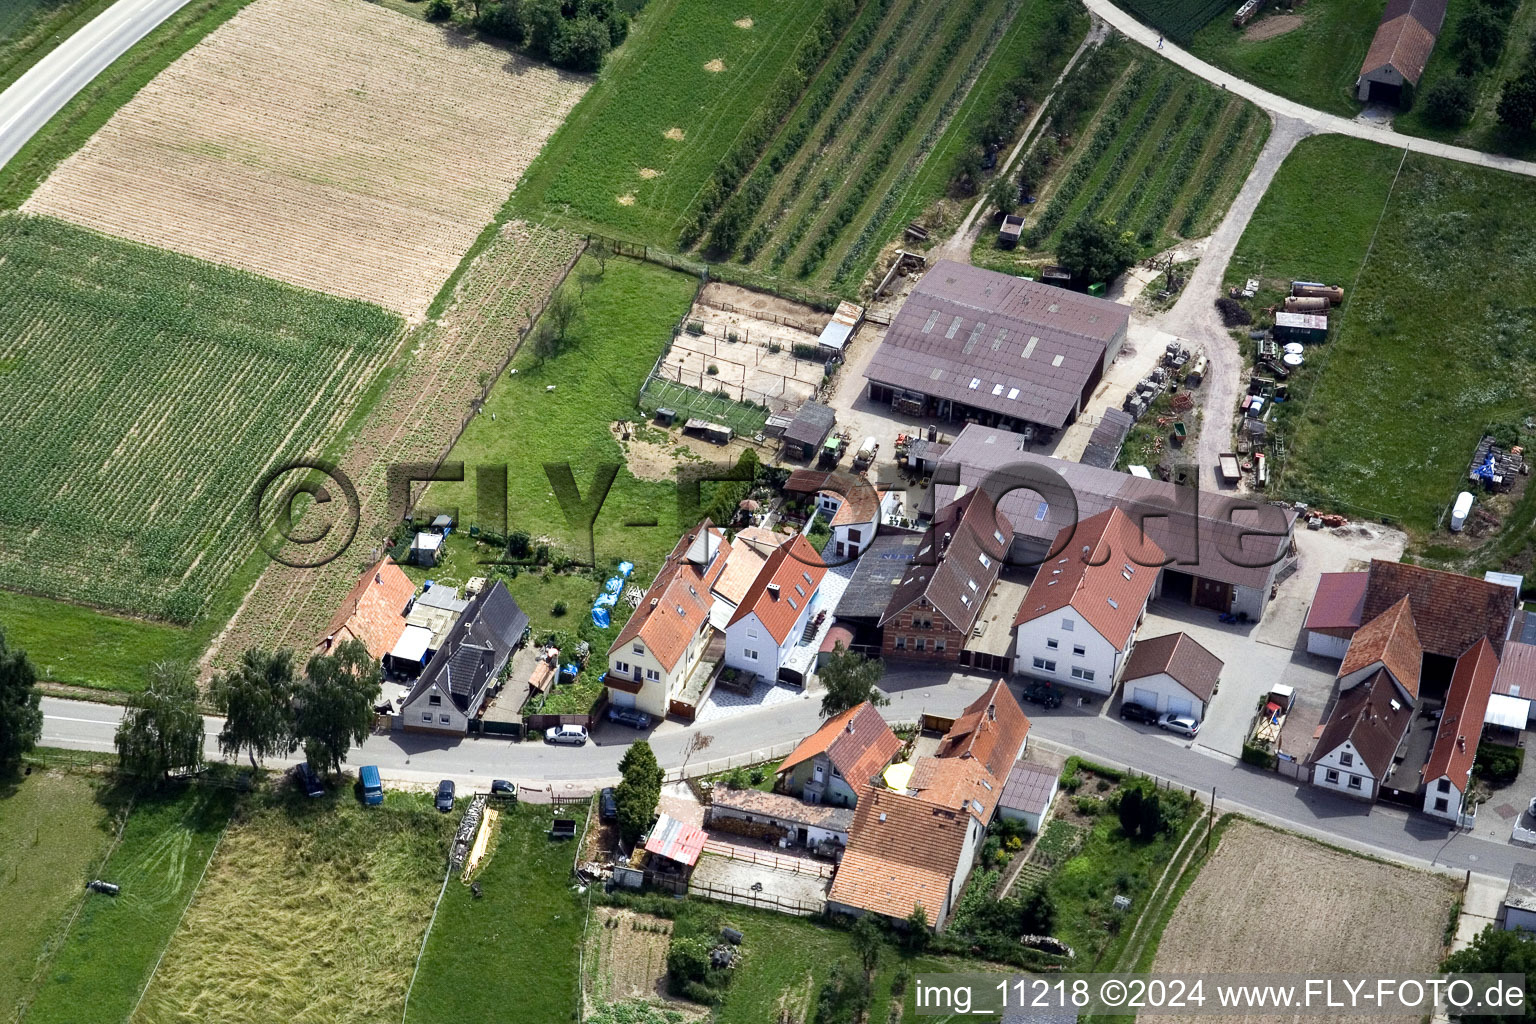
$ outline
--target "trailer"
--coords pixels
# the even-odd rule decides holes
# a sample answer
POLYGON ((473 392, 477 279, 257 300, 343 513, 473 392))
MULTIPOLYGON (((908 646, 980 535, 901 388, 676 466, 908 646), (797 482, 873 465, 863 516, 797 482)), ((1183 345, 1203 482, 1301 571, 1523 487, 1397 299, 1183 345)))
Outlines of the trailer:
POLYGON ((877 439, 871 436, 865 438, 855 455, 853 463, 853 467, 856 472, 860 472, 868 468, 875 460, 879 446, 877 439))
POLYGON ((1240 480, 1240 470, 1237 454, 1232 452, 1219 453, 1219 473, 1223 481, 1230 484, 1237 484, 1240 480))

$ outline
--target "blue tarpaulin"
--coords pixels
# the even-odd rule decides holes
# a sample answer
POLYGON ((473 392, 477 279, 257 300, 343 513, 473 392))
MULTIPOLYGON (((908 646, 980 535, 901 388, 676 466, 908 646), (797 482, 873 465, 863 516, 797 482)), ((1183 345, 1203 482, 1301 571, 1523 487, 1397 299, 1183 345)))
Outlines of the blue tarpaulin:
POLYGON ((629 577, 634 568, 633 564, 624 560, 618 564, 617 570, 619 575, 625 578, 629 577))
POLYGON ((574 664, 564 664, 561 669, 561 675, 564 676, 574 677, 578 675, 580 670, 579 666, 574 664))
POLYGON ((614 594, 618 594, 622 589, 623 585, 623 581, 619 576, 614 576, 607 580, 604 588, 607 593, 614 594))
POLYGON ((601 606, 595 606, 590 613, 594 624, 600 628, 608 628, 611 624, 611 618, 608 608, 601 606))

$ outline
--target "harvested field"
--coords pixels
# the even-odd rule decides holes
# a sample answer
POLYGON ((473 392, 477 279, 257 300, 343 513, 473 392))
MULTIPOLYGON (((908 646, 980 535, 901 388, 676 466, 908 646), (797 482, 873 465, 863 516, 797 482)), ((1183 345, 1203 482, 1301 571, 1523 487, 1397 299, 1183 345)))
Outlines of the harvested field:
POLYGON ((404 365, 347 446, 340 465, 357 486, 363 516, 356 541, 346 555, 319 569, 292 568, 275 562, 269 565, 219 641, 219 661, 228 661, 252 645, 289 646, 306 651, 318 638, 339 602, 398 519, 387 510, 387 466, 398 463, 434 463, 454 441, 474 399, 515 346, 532 313, 539 311, 580 251, 580 239, 555 229, 512 221, 467 269, 443 318, 419 329, 411 340, 414 346, 404 365))
MULTIPOLYGON (((1458 890, 1449 878, 1363 859, 1297 836, 1238 820, 1226 830, 1216 851, 1188 889, 1163 934, 1152 969, 1154 975, 1170 976, 1185 972, 1297 972, 1311 977, 1335 974, 1405 976, 1433 973, 1442 955, 1444 929, 1458 890), (1381 942, 1381 922, 1391 921, 1392 941, 1381 942)), ((1249 1021, 1271 1019, 1248 1016, 1249 1021)))
POLYGON ((619 908, 598 907, 593 909, 587 938, 595 969, 586 993, 588 1004, 648 997, 659 997, 665 994, 666 958, 672 934, 672 922, 666 919, 619 908))
POLYGON ((296 285, 378 303, 409 317, 420 316, 551 133, 587 88, 585 77, 565 74, 494 47, 447 36, 433 26, 350 0, 257 0, 150 83, 34 193, 24 209, 254 272, 296 285))

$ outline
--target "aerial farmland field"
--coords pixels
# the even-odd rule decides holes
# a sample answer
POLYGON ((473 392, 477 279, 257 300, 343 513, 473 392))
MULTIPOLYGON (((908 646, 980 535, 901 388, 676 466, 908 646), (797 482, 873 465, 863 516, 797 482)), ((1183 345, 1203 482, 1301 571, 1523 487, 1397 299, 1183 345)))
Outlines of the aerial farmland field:
POLYGON ((396 344, 402 321, 375 306, 303 292, 247 274, 101 236, 51 219, 10 215, 0 223, 0 432, 8 441, 0 465, 8 485, 0 493, 0 527, 9 539, 0 549, 0 586, 180 622, 195 619, 254 542, 246 498, 267 466, 325 448, 396 344))
POLYGON ((408 317, 420 317, 541 146, 586 89, 588 78, 563 73, 489 45, 444 35, 442 29, 353 0, 256 0, 146 86, 33 194, 24 207, 113 234, 273 277, 286 283, 373 302, 408 317))

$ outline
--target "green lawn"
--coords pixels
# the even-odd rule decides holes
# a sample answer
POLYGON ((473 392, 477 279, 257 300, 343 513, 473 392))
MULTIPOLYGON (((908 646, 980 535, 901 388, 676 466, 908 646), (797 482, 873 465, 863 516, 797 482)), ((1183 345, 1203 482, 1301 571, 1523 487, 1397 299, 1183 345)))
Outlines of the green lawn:
POLYGON ((119 897, 88 895, 25 1018, 30 1024, 85 1023, 128 1019, 162 951, 175 931, 230 815, 235 800, 229 790, 203 787, 174 787, 163 791, 137 795, 121 838, 101 872, 101 877, 123 886, 119 897))
POLYGON ((552 215, 650 245, 675 248, 688 210, 749 117, 787 73, 792 54, 805 38, 820 6, 815 0, 747 0, 735 6, 723 6, 707 0, 651 0, 637 20, 627 42, 610 58, 599 79, 543 149, 514 194, 514 208, 533 217, 552 215), (709 70, 706 65, 719 60, 724 70, 709 70), (735 24, 751 18, 751 28, 735 24))
POLYGON ((1520 176, 1409 154, 1395 188, 1388 192, 1402 154, 1364 141, 1315 138, 1303 142, 1285 163, 1250 224, 1229 270, 1229 281, 1261 276, 1266 287, 1253 305, 1270 304, 1291 279, 1322 280, 1346 287, 1346 304, 1332 314, 1330 341, 1313 352, 1293 388, 1294 400, 1279 407, 1288 453, 1276 483, 1287 496, 1400 518, 1419 537, 1432 529, 1463 484, 1463 473, 1485 424, 1522 421, 1535 409, 1536 251, 1532 246, 1536 183, 1520 176), (1382 221, 1369 262, 1360 268, 1378 215, 1382 221))
POLYGON ((0 935, 0 1020, 11 1021, 13 1010, 33 984, 36 973, 56 949, 69 916, 82 897, 83 885, 98 867, 115 833, 110 807, 98 800, 98 785, 89 775, 59 771, 34 770, 30 777, 17 774, 0 777, 0 906, 7 908, 8 925, 0 935))
MULTIPOLYGON (((1196 56, 1286 98, 1339 115, 1353 117, 1361 106, 1353 99, 1353 86, 1384 9, 1384 0, 1310 0, 1297 11, 1305 20, 1300 27, 1267 40, 1244 40, 1244 30, 1232 27, 1230 16, 1214 18, 1195 35, 1190 48, 1196 56)), ((1448 36, 1452 22, 1448 17, 1444 36, 1448 36)))
MULTIPOLYGON (((608 425, 614 420, 633 419, 639 386, 670 339, 672 329, 688 307, 697 284, 693 278, 652 264, 610 257, 603 271, 592 257, 584 257, 562 287, 579 298, 583 312, 566 351, 542 362, 527 348, 512 362, 517 373, 504 375, 493 387, 481 413, 472 421, 448 457, 471 466, 484 464, 507 465, 509 486, 509 527, 546 540, 583 562, 589 555, 585 533, 567 522, 543 465, 568 462, 584 500, 589 495, 595 469, 604 465, 623 465, 623 454, 608 425)), ((592 526, 598 563, 624 558, 653 571, 678 537, 676 493, 671 481, 642 481, 621 468, 592 526), (655 519, 657 526, 630 526, 625 524, 655 519)), ((424 504, 472 509, 477 505, 472 478, 464 483, 433 484, 424 504)))
POLYGON ((0 209, 13 209, 19 206, 61 161, 77 150, 122 106, 158 74, 210 32, 229 19, 251 0, 191 0, 88 84, 0 169, 0 209))
POLYGON ((500 809, 499 835, 490 858, 476 876, 483 893, 477 900, 457 878, 450 882, 424 950, 407 1011, 406 1022, 522 1020, 544 1024, 578 1019, 579 991, 577 954, 585 922, 585 900, 572 892, 573 843, 551 841, 546 832, 554 815, 549 807, 519 805, 500 809))
POLYGON ((159 661, 193 659, 200 653, 199 638, 193 631, 165 623, 117 617, 87 607, 0 590, 0 627, 10 642, 27 650, 42 680, 132 692, 145 686, 147 666, 159 661))

